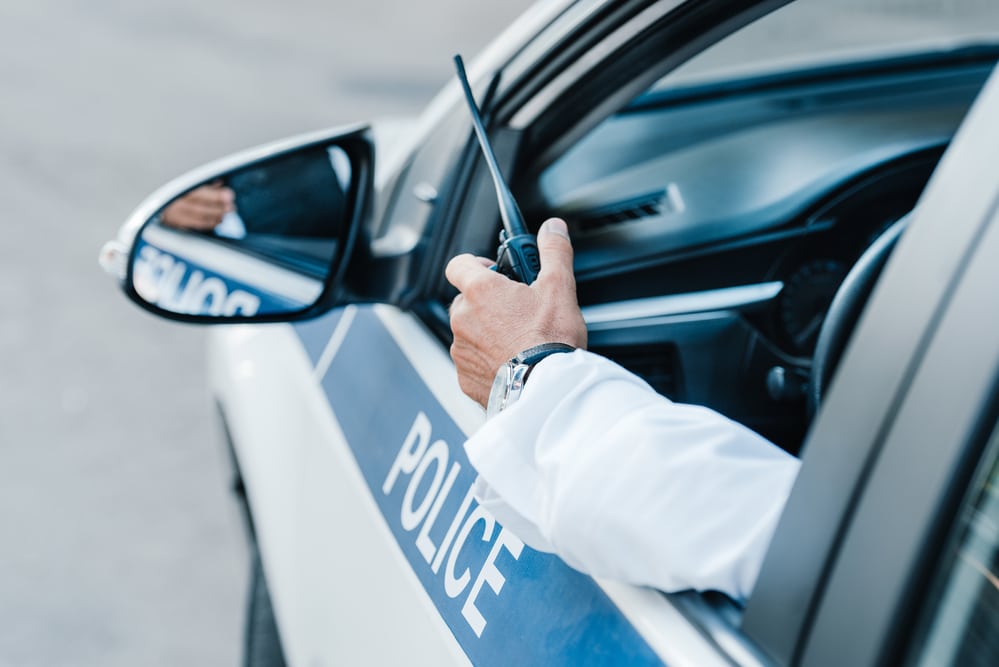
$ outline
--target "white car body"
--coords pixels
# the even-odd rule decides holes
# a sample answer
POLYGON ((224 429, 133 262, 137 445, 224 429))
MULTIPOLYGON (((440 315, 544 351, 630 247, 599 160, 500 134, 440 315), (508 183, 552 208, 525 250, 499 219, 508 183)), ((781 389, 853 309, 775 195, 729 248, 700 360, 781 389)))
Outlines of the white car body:
MULTIPOLYGON (((798 480, 748 606, 594 579, 567 566, 557 555, 535 552, 478 505, 470 491, 475 475, 461 445, 484 420, 483 411, 460 391, 446 342, 446 291, 437 275, 454 243, 491 244, 498 218, 473 195, 493 192, 486 176, 475 171, 466 127, 440 138, 461 102, 457 85, 447 87, 419 120, 375 123, 370 133, 376 156, 371 205, 363 220, 372 272, 402 256, 383 298, 345 297, 318 318, 287 323, 220 325, 209 336, 209 379, 235 455, 285 658, 290 665, 665 664, 683 666, 802 664, 881 664, 915 632, 896 628, 897 618, 911 618, 905 586, 925 580, 942 547, 925 541, 959 507, 954 494, 968 490, 967 469, 992 461, 960 437, 890 439, 936 407, 936 386, 948 386, 962 408, 933 414, 934 423, 958 429, 994 418, 989 383, 999 376, 996 308, 961 310, 999 267, 999 190, 994 167, 999 148, 999 80, 987 56, 942 51, 939 98, 921 98, 923 78, 889 58, 842 89, 838 71, 817 83, 805 77, 788 99, 772 99, 766 83, 760 105, 735 107, 763 118, 730 153, 727 96, 723 91, 721 119, 700 127, 700 108, 681 118, 699 130, 711 165, 701 183, 661 182, 666 208, 618 233, 574 227, 579 284, 607 288, 582 309, 594 344, 611 349, 666 342, 683 348, 706 395, 726 404, 753 371, 753 392, 765 397, 770 368, 809 370, 813 353, 779 348, 780 335, 758 346, 769 325, 753 319, 762 310, 775 320, 786 313, 775 306, 796 277, 778 258, 748 278, 737 272, 709 288, 662 287, 621 296, 621 286, 648 280, 647 267, 665 270, 692 260, 668 254, 685 232, 692 255, 717 242, 703 257, 725 259, 749 237, 783 251, 784 237, 843 240, 867 198, 838 218, 804 218, 834 200, 840 204, 881 178, 917 163, 930 166, 905 210, 887 220, 893 229, 920 198, 891 262, 868 283, 869 306, 846 330, 855 332, 810 430, 798 480), (784 171, 754 162, 756 149, 775 146, 765 131, 784 125, 787 131, 784 171), (393 213, 391 199, 403 191, 408 206, 421 213, 450 196, 438 230, 419 215, 393 213), (406 173, 421 147, 439 145, 425 181, 406 173), (713 192, 715 160, 737 162, 726 197, 713 192), (744 359, 731 339, 766 357, 743 375, 718 373, 744 359), (756 215, 774 209, 765 172, 791 214, 756 215), (749 212, 724 209, 746 186, 749 212), (907 106, 916 97, 926 105, 910 127, 907 106), (711 211, 700 227, 695 214, 698 195, 711 211), (601 267, 602 242, 621 253, 601 267), (957 318, 949 339, 935 328, 957 318), (453 172, 458 194, 445 192, 453 172)), ((659 79, 657 71, 614 93, 616 107, 579 113, 567 139, 554 126, 587 82, 615 73, 614 50, 632 43, 641 55, 643 30, 660 36, 711 3, 628 2, 541 2, 496 41, 469 72, 480 85, 495 68, 530 92, 512 87, 505 129, 514 134, 541 127, 556 138, 545 170, 594 136, 597 124, 659 79), (545 73, 545 65, 579 43, 580 54, 545 73)), ((244 160, 268 154, 264 147, 201 169, 154 194, 127 223, 106 261, 140 303, 132 274, 121 269, 125 251, 166 201, 244 160)), ((599 188, 637 177, 638 170, 610 171, 541 201, 557 212, 602 208, 599 188)), ((717 2, 739 26, 781 2, 717 2)), ((858 265, 888 232, 872 217, 858 236, 868 241, 851 259, 858 265)), ((762 416, 791 412, 803 423, 811 418, 775 391, 762 416)), ((802 319, 819 324, 836 303, 802 319)), ((638 165, 661 168, 657 156, 638 165)))
MULTIPOLYGON (((531 575, 519 575, 521 545, 468 497, 474 473, 462 450, 463 439, 482 423, 485 412, 461 392, 449 353, 415 315, 389 305, 349 306, 313 321, 297 324, 233 325, 209 331, 209 385, 224 414, 244 484, 285 654, 289 664, 483 664, 504 658, 504 648, 491 640, 486 628, 523 615, 526 601, 545 617, 552 611, 541 590, 531 591, 531 575), (375 468, 368 477, 359 462, 364 450, 377 441, 383 454, 402 457, 412 446, 408 436, 423 410, 401 412, 393 392, 402 390, 436 408, 426 444, 443 442, 444 466, 414 463, 398 472, 390 495, 383 486, 393 467, 375 468), (341 377, 368 377, 363 386, 383 396, 364 395, 350 381, 342 384, 350 396, 374 406, 384 402, 384 419, 407 437, 384 441, 374 432, 348 439, 328 389, 341 377), (417 469, 431 477, 441 471, 437 495, 424 495, 428 518, 407 530, 403 525, 403 497, 418 486, 417 469), (370 360, 343 350, 343 344, 369 342, 374 335, 383 345, 370 360), (475 551, 464 568, 448 568, 467 542, 475 551), (451 513, 433 509, 438 495, 451 513), (509 601, 518 586, 525 587, 517 601, 509 601), (392 639, 386 642, 385 629, 392 628, 392 639)), ((569 603, 567 616, 591 616, 595 596, 600 613, 617 617, 604 631, 629 633, 637 657, 679 665, 726 665, 707 639, 660 593, 608 581, 594 581, 587 592, 569 603)), ((397 120, 372 124, 376 146, 403 147, 416 128, 413 123, 397 120)), ((554 556, 532 553, 543 565, 530 564, 574 582, 585 579, 554 556)), ((548 648, 572 663, 572 643, 569 638, 548 648)), ((549 631, 558 628, 561 619, 548 617, 549 631)), ((619 636, 613 645, 614 654, 624 653, 619 636)))
MULTIPOLYGON (((550 633, 560 626, 551 606, 511 552, 517 541, 473 506, 459 504, 460 515, 450 507, 467 495, 473 475, 461 448, 463 438, 482 420, 482 411, 460 393, 448 354, 417 319, 390 306, 352 307, 308 325, 310 340, 328 339, 315 360, 290 325, 227 328, 212 335, 210 351, 211 385, 226 413, 244 479, 285 651, 290 664, 393 664, 414 661, 418 664, 469 664, 469 656, 503 658, 505 650, 489 637, 490 623, 500 626, 526 613, 543 613, 550 633), (432 443, 443 443, 449 471, 457 464, 463 473, 444 494, 451 512, 440 512, 431 533, 423 530, 424 522, 407 531, 403 526, 403 488, 413 484, 413 474, 399 473, 391 495, 385 494, 383 483, 393 468, 382 465, 367 477, 324 388, 343 376, 335 372, 358 359, 341 345, 360 345, 374 337, 396 348, 384 350, 383 365, 365 363, 369 387, 390 385, 439 408, 429 423, 432 443), (457 531, 444 562, 435 551, 446 528, 480 520, 475 532, 457 531), (467 542, 481 542, 457 570, 458 588, 448 591, 449 563, 467 542), (429 536, 434 545, 426 555, 419 551, 420 540, 429 536), (467 646, 462 647, 455 635, 464 636, 467 646), (399 367, 400 354, 410 367, 399 367)), ((620 614, 618 631, 634 625, 636 648, 641 649, 641 636, 667 664, 725 664, 704 638, 659 592, 596 581, 588 595, 607 595, 603 614, 620 614)), ((535 554, 530 567, 545 567, 549 577, 584 578, 550 555, 535 554)), ((382 455, 405 453, 406 437, 381 443, 373 432, 370 438, 354 438, 355 448, 378 447, 382 455)), ((569 606, 567 613, 592 613, 589 599, 569 606)), ((360 400, 371 400, 349 381, 342 388, 360 400)), ((572 642, 549 647, 571 660, 572 642)), ((382 411, 388 421, 398 408, 398 397, 387 397, 394 409, 382 411)), ((411 424, 395 424, 393 431, 408 435, 411 424)))

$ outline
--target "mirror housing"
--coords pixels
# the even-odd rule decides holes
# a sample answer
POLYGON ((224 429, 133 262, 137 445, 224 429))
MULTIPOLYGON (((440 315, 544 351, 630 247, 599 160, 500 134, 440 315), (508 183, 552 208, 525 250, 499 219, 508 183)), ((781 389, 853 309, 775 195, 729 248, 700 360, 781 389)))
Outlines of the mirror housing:
POLYGON ((372 194, 374 149, 367 126, 353 126, 303 135, 243 151, 188 172, 158 189, 137 207, 114 240, 105 245, 99 258, 103 268, 120 280, 127 296, 145 309, 165 318, 202 324, 294 321, 315 317, 348 300, 344 277, 362 234, 372 194))

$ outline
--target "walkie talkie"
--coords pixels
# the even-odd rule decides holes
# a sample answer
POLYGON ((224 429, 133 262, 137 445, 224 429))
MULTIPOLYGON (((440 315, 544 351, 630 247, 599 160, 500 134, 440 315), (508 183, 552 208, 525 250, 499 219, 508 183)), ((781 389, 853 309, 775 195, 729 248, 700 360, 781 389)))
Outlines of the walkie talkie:
POLYGON ((474 129, 494 183, 501 217, 504 228, 500 233, 500 244, 498 249, 495 269, 510 278, 530 285, 537 277, 540 270, 540 258, 537 245, 536 237, 528 232, 519 208, 501 173, 493 150, 486 133, 480 113, 469 84, 461 56, 455 54, 454 59, 459 81, 460 81, 471 113, 474 129))

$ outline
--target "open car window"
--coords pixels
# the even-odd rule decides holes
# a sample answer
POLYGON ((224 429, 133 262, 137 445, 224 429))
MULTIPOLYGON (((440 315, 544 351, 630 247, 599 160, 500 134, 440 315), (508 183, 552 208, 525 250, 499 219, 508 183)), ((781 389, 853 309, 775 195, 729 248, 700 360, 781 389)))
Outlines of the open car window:
MULTIPOLYGON (((819 340, 833 297, 856 262, 911 211, 999 58, 999 49, 988 31, 956 31, 937 41, 909 40, 901 50, 849 48, 830 60, 794 58, 790 69, 732 71, 721 80, 678 70, 654 81, 555 154, 531 143, 535 127, 522 128, 528 137, 515 182, 516 193, 531 222, 555 215, 567 219, 576 252, 578 292, 590 330, 590 347, 642 376, 659 392, 678 401, 707 405, 765 435, 791 453, 798 454, 815 413, 806 400, 819 340)), ((695 596, 688 600, 692 616, 727 620, 730 630, 738 627, 743 616, 726 601, 695 596)), ((982 26, 999 26, 999 10, 981 2, 982 26)), ((765 36, 766 21, 776 20, 780 11, 744 28, 765 36)), ((619 91, 608 88, 588 94, 611 98, 619 91)))
POLYGON ((591 330, 590 346, 645 378, 656 390, 674 400, 707 405, 756 430, 793 454, 799 452, 814 409, 806 399, 817 345, 831 301, 861 255, 914 207, 929 177, 999 57, 999 5, 972 1, 919 3, 904 23, 896 19, 912 3, 798 0, 747 25, 655 81, 552 158, 543 148, 529 147, 525 154, 546 156, 542 162, 523 161, 514 187, 530 222, 555 215, 568 221, 575 249, 578 294, 591 330), (827 39, 816 42, 806 37, 825 14, 832 17, 827 39), (847 20, 873 27, 843 36, 836 26, 847 20), (874 28, 887 22, 901 23, 894 33, 874 28))

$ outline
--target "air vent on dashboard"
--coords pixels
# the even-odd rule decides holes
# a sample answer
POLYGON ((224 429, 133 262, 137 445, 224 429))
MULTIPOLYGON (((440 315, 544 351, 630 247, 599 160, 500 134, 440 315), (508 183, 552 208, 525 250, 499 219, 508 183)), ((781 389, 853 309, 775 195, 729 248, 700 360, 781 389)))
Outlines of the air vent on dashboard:
POLYGON ((615 346, 601 346, 591 348, 593 352, 609 358, 628 370, 640 376, 657 392, 673 400, 681 400, 680 364, 676 346, 669 343, 655 343, 651 344, 615 346))
POLYGON ((665 208, 669 208, 670 202, 667 198, 667 189, 657 191, 622 200, 584 211, 574 215, 570 214, 565 215, 578 231, 588 232, 597 229, 661 214, 665 208))

